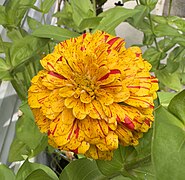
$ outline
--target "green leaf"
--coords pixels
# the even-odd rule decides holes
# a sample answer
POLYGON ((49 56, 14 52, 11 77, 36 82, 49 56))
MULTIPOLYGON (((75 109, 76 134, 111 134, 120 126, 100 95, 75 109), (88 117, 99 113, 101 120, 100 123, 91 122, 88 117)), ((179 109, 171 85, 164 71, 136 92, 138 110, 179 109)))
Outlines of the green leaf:
POLYGON ((116 8, 112 8, 100 14, 99 13, 99 17, 103 17, 102 21, 100 23, 95 29, 96 30, 101 30, 105 31, 110 34, 114 32, 115 28, 122 22, 129 18, 130 17, 132 17, 139 12, 138 10, 134 9, 128 9, 121 7, 114 7, 116 8))
POLYGON ((7 23, 6 13, 5 8, 4 6, 0 6, 0 18, 1 16, 0 21, 1 26, 2 25, 6 25, 7 23))
POLYGON ((63 171, 62 172, 59 178, 61 180, 81 180, 81 179, 85 180, 89 180, 93 179, 100 180, 104 178, 105 178, 105 176, 101 174, 101 173, 98 168, 95 161, 93 160, 91 160, 83 158, 74 161, 67 165, 63 171))
POLYGON ((29 26, 31 30, 35 30, 41 26, 43 25, 38 21, 33 18, 32 18, 28 16, 27 17, 27 21, 29 26))
POLYGON ((44 134, 40 133, 38 127, 34 121, 34 118, 31 110, 27 103, 25 103, 21 105, 20 110, 21 110, 23 114, 18 120, 16 124, 16 135, 18 139, 22 141, 30 147, 30 149, 35 149, 40 143, 44 136, 44 134))
POLYGON ((181 36, 181 34, 179 34, 178 30, 166 24, 160 24, 154 27, 154 32, 157 37, 170 36, 181 36))
POLYGON ((178 16, 172 16, 168 17, 168 24, 172 26, 176 26, 177 28, 178 29, 184 32, 185 32, 185 20, 182 18, 178 16))
POLYGON ((44 0, 43 2, 42 0, 41 7, 41 11, 44 13, 48 13, 51 8, 56 1, 57 0, 44 0))
POLYGON ((16 29, 14 29, 12 30, 7 32, 7 35, 9 38, 10 39, 13 41, 16 41, 22 39, 23 37, 20 31, 16 29))
POLYGON ((185 39, 181 37, 176 37, 172 39, 173 42, 185 47, 185 39))
POLYGON ((88 28, 89 29, 93 29, 97 27, 102 19, 102 17, 93 17, 89 18, 86 18, 82 20, 79 26, 80 31, 82 31, 88 28))
POLYGON ((160 103, 163 107, 167 107, 169 104, 171 100, 176 94, 177 93, 169 92, 164 92, 160 91, 162 92, 157 92, 160 103))
POLYGON ((109 177, 117 175, 117 176, 121 174, 123 172, 121 172, 123 168, 125 159, 124 154, 125 156, 125 150, 122 146, 118 146, 120 147, 116 150, 115 149, 114 155, 112 160, 110 161, 97 160, 96 162, 99 169, 102 173, 103 174, 109 177))
POLYGON ((0 164, 0 178, 3 180, 15 180, 15 175, 11 169, 10 169, 6 166, 2 164, 0 164))
POLYGON ((23 158, 28 157, 32 157, 38 154, 42 151, 44 150, 47 145, 47 136, 44 134, 40 133, 40 132, 37 126, 34 121, 33 115, 28 105, 29 104, 24 103, 20 108, 23 114, 18 120, 16 124, 16 136, 11 146, 9 154, 9 161, 13 161, 25 159, 23 158))
POLYGON ((161 69, 163 70, 158 70, 155 72, 157 77, 159 80, 159 82, 172 89, 176 91, 180 91, 182 88, 181 82, 180 81, 179 74, 177 73, 170 73, 165 69, 161 69))
POLYGON ((18 41, 14 42, 11 48, 10 49, 10 54, 12 65, 15 67, 21 64, 25 63, 32 57, 36 55, 40 52, 41 52, 44 47, 48 42, 48 39, 36 38, 38 37, 31 36, 29 35, 23 38, 18 41))
POLYGON ((185 110, 184 112, 185 106, 185 90, 182 91, 175 96, 170 102, 169 107, 168 105, 168 110, 177 117, 184 123, 185 123, 185 110))
POLYGON ((53 171, 48 167, 44 165, 36 163, 32 163, 27 160, 26 160, 20 168, 16 176, 16 180, 25 180, 23 179, 27 180, 27 178, 31 180, 29 176, 33 176, 34 174, 39 172, 42 173, 41 176, 42 174, 43 176, 43 172, 39 171, 35 172, 35 170, 41 170, 45 172, 44 175, 47 174, 50 178, 50 179, 54 180, 58 180, 58 178, 54 172, 55 171, 53 171), (32 173, 33 171, 33 175, 32 173))
POLYGON ((81 34, 79 34, 75 32, 70 31, 66 29, 55 26, 49 25, 44 25, 40 27, 33 32, 32 35, 38 37, 48 38, 52 38, 57 41, 63 41, 70 38, 79 36, 81 34))
POLYGON ((157 15, 151 15, 153 21, 160 24, 167 24, 167 20, 166 17, 157 15))
POLYGON ((8 157, 8 161, 11 162, 20 161, 25 159, 25 157, 30 157, 31 151, 31 150, 28 145, 27 145, 23 142, 17 138, 15 137, 13 140, 12 144, 11 144, 8 157))
POLYGON ((25 180, 52 180, 54 179, 50 177, 44 170, 40 169, 33 171, 30 175, 29 174, 25 180))
POLYGON ((140 2, 141 4, 149 7, 150 9, 150 10, 154 9, 156 4, 157 4, 158 0, 140 0, 140 2))
POLYGON ((185 139, 184 124, 178 119, 164 108, 161 106, 156 110, 155 115, 156 118, 155 123, 153 136, 152 149, 152 158, 156 174, 156 179, 161 180, 165 180, 174 179, 183 180, 185 176, 185 170, 184 172, 185 163, 184 158, 185 160, 185 139))
POLYGON ((6 64, 6 63, 4 59, 0 58, 0 79, 3 80, 11 80, 12 77, 11 76, 9 70, 12 68, 10 67, 6 64))
POLYGON ((143 57, 145 59, 150 63, 151 63, 153 69, 156 69, 158 66, 161 56, 161 52, 159 52, 156 48, 152 47, 149 48, 144 52, 143 57))
POLYGON ((25 14, 29 8, 35 4, 36 0, 9 0, 5 6, 5 11, 7 14, 7 19, 9 27, 13 27, 18 26, 20 25, 25 14))
POLYGON ((0 42, 0 53, 5 53, 6 50, 11 47, 11 43, 9 42, 1 42, 1 39, 0 42))
POLYGON ((158 43, 160 50, 164 51, 165 52, 166 52, 170 49, 175 45, 175 43, 172 39, 168 38, 163 38, 165 39, 160 40, 158 43))

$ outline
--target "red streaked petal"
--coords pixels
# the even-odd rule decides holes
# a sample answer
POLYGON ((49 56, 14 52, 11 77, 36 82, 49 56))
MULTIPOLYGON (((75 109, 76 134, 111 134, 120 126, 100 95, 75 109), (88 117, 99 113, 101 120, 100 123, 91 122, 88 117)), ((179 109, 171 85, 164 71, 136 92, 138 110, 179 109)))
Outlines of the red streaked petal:
POLYGON ((110 70, 110 74, 121 74, 121 71, 118 69, 112 69, 114 70, 110 70))
POLYGON ((126 114, 125 117, 123 125, 132 130, 134 130, 135 126, 130 118, 129 118, 126 114))
POLYGON ((63 79, 67 79, 65 77, 59 74, 52 71, 50 71, 47 73, 58 78, 63 79))
POLYGON ((119 38, 120 37, 116 37, 114 38, 113 38, 107 42, 108 44, 112 46, 119 38))

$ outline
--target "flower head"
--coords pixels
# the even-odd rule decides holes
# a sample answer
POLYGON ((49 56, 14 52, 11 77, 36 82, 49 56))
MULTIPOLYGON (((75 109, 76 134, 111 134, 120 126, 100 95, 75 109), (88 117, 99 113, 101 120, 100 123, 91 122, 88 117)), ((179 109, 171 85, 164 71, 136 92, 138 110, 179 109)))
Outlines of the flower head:
POLYGON ((48 134, 49 140, 49 144, 58 149, 71 151, 84 154, 89 157, 96 159, 111 159, 114 150, 118 148, 118 144, 126 145, 138 145, 138 140, 151 126, 153 119, 153 110, 154 106, 153 101, 156 97, 156 91, 158 87, 157 79, 150 75, 149 71, 152 66, 142 58, 141 50, 137 47, 125 48, 123 39, 112 36, 104 32, 98 31, 93 34, 90 33, 84 34, 76 38, 72 38, 56 45, 54 52, 44 57, 41 61, 43 68, 32 80, 32 84, 28 93, 28 102, 33 112, 37 124, 41 132, 48 134))

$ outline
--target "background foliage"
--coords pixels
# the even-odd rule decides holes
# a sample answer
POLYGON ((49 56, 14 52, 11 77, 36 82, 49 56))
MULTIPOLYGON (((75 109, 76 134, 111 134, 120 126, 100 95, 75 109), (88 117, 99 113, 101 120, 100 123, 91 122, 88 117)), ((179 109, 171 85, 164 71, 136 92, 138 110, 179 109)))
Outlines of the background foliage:
MULTIPOLYGON (((0 176, 6 180, 13 179, 20 180, 24 179, 29 180, 33 179, 40 180, 44 179, 51 180, 74 179, 72 180, 87 179, 107 179, 120 180, 141 179, 154 180, 152 179, 167 180, 174 179, 183 180, 185 176, 185 133, 184 129, 185 125, 185 92, 183 89, 185 82, 185 20, 177 16, 170 16, 170 9, 168 16, 159 16, 151 13, 156 6, 157 0, 136 0, 137 4, 134 9, 128 9, 123 6, 129 0, 120 2, 114 7, 103 12, 102 6, 107 0, 65 0, 61 1, 51 0, 40 0, 40 5, 35 5, 36 0, 9 0, 7 4, 0 6, 0 23, 6 31, 6 35, 9 39, 8 43, 0 37, 0 51, 1 55, 0 62, 0 79, 11 82, 22 102, 20 109, 24 114, 18 119, 16 127, 16 136, 12 143, 9 155, 9 162, 24 160, 23 164, 16 174, 10 169, 4 165, 0 165, 0 176), (71 162, 63 169, 61 174, 42 164, 33 163, 29 162, 29 158, 34 157, 47 148, 49 153, 53 154, 54 150, 50 147, 48 147, 46 135, 40 133, 34 122, 34 118, 27 104, 27 91, 30 85, 30 80, 41 68, 39 60, 45 55, 52 51, 55 44, 69 38, 78 36, 84 32, 93 32, 99 29, 111 34, 115 35, 115 28, 122 22, 126 22, 143 33, 143 42, 137 46, 146 47, 143 56, 153 65, 152 72, 156 75, 159 80, 160 89, 158 93, 158 98, 155 103, 155 121, 152 128, 140 141, 139 145, 132 147, 120 147, 116 150, 112 161, 96 161, 79 157, 79 159, 71 162), (52 16, 57 18, 57 26, 51 25, 46 21, 46 16, 55 3, 59 5, 64 2, 64 8, 58 10, 52 16), (34 9, 40 15, 40 19, 34 19, 27 14, 30 9, 34 9), (29 29, 24 29, 24 23, 28 23, 29 29)), ((172 4, 170 0, 170 8, 172 4)))

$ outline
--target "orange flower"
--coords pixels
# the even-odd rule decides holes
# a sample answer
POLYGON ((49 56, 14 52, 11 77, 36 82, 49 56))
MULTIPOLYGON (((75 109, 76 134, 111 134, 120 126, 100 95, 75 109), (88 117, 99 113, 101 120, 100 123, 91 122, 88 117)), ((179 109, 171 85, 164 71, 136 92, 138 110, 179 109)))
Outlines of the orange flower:
POLYGON ((58 44, 55 48, 53 53, 49 54, 40 61, 44 69, 41 71, 32 79, 32 84, 28 93, 28 102, 35 116, 36 122, 41 132, 48 133, 49 143, 54 147, 62 150, 66 150, 84 154, 88 157, 96 159, 111 159, 114 150, 118 148, 119 143, 125 146, 138 144, 138 140, 151 126, 153 119, 153 110, 154 106, 153 101, 156 97, 156 91, 158 88, 158 83, 157 79, 151 76, 149 72, 151 65, 142 58, 141 51, 138 47, 131 47, 127 49, 124 46, 125 42, 121 38, 112 36, 104 32, 98 31, 93 34, 87 33, 76 38, 72 38, 58 44))

